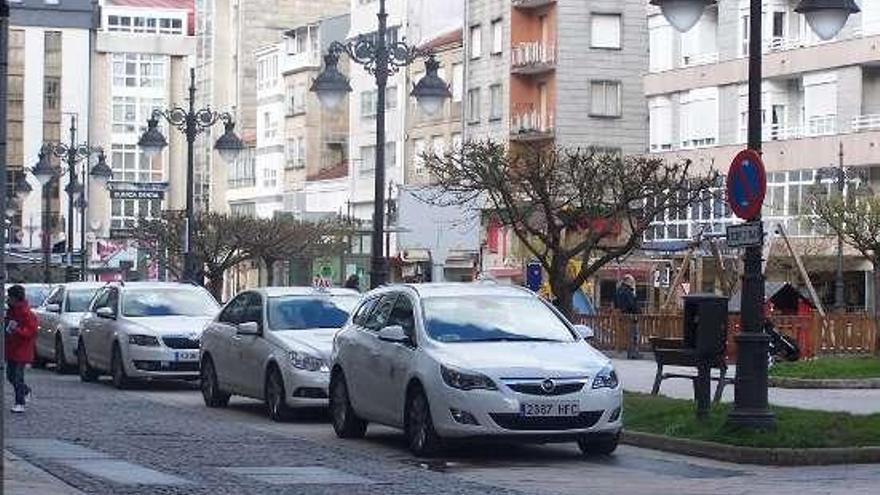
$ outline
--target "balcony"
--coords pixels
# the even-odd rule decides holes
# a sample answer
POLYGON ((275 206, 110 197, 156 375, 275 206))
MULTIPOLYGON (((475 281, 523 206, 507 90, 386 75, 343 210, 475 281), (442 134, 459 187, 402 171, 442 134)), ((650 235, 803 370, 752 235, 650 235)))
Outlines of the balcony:
POLYGON ((880 114, 871 114, 867 115, 860 115, 853 118, 851 125, 852 132, 859 132, 880 130, 880 114))
POLYGON ((549 139, 553 139, 555 132, 555 126, 554 115, 549 112, 542 112, 529 105, 514 112, 511 117, 511 122, 510 131, 512 140, 525 141, 536 141, 549 139))
POLYGON ((523 9, 523 10, 540 8, 551 4, 555 4, 557 0, 510 0, 513 8, 523 9))
MULTIPOLYGON (((797 139, 812 137, 834 135, 843 130, 838 128, 837 115, 823 115, 811 117, 804 125, 793 126, 782 124, 778 124, 764 125, 762 133, 764 141, 777 141, 797 139)), ((873 130, 880 129, 880 115, 876 116, 863 116, 867 119, 876 118, 876 121, 866 120, 863 125, 867 126, 872 124, 878 126, 874 128, 867 127, 863 130, 873 130)), ((745 143, 747 135, 747 128, 741 126, 740 131, 741 142, 745 143)), ((861 117, 855 117, 853 124, 853 130, 855 130, 855 121, 861 117)))
POLYGON ((536 41, 519 43, 512 47, 511 56, 511 73, 523 75, 536 75, 546 73, 555 70, 556 62, 556 46, 536 41))
POLYGON ((299 53, 289 53, 282 59, 281 66, 281 73, 286 73, 297 72, 310 69, 318 70, 321 66, 321 55, 318 51, 312 50, 307 50, 299 53))
POLYGON ((682 56, 681 67, 692 67, 696 66, 714 64, 719 61, 719 54, 716 52, 712 53, 706 53, 682 56))

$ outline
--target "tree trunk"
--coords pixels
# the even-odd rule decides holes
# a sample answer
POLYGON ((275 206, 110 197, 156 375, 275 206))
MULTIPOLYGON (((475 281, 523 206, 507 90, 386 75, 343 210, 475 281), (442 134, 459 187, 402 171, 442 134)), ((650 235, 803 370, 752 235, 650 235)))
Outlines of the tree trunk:
POLYGON ((565 279, 565 274, 561 274, 556 277, 551 276, 550 285, 555 299, 554 304, 559 311, 567 318, 573 322, 574 313, 573 302, 573 297, 574 291, 570 284, 565 279))
POLYGON ((274 268, 277 260, 273 258, 264 258, 264 262, 266 275, 266 287, 273 287, 275 284, 275 275, 274 268))
POLYGON ((880 321, 880 258, 876 258, 873 263, 874 271, 873 269, 874 285, 873 289, 874 293, 874 313, 876 321, 880 321))
POLYGON ((223 281, 224 281, 222 273, 216 274, 212 272, 208 272, 208 278, 207 288, 218 302, 222 302, 223 292, 223 281))

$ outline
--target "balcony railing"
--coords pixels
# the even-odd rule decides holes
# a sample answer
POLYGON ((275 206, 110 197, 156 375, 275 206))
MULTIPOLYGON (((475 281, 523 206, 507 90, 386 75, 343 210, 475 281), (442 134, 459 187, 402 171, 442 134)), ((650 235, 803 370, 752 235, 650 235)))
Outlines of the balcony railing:
POLYGON ((282 72, 299 70, 307 68, 319 68, 321 65, 321 54, 317 51, 310 50, 297 53, 289 54, 282 64, 282 72))
POLYGON ((556 0, 511 0, 511 3, 514 8, 527 9, 532 9, 542 7, 551 4, 556 3, 556 0))
POLYGON ((875 130, 880 130, 880 114, 870 114, 866 115, 860 115, 853 118, 851 125, 851 130, 854 132, 868 131, 875 130))
POLYGON ((539 41, 517 43, 513 46, 511 56, 513 72, 523 74, 535 74, 544 72, 555 69, 556 59, 556 47, 539 41))
POLYGON ((510 130, 512 138, 527 140, 536 139, 545 139, 553 136, 555 129, 554 115, 550 112, 543 113, 536 109, 528 108, 513 113, 511 117, 511 126, 510 130))

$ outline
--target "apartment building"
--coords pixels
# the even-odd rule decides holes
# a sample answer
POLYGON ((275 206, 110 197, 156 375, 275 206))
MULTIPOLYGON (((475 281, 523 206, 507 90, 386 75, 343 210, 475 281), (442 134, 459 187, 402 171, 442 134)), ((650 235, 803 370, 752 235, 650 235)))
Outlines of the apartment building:
MULTIPOLYGON (((465 46, 465 140, 493 139, 512 143, 542 142, 572 147, 593 147, 626 153, 643 153, 647 148, 646 132, 647 112, 644 97, 642 77, 648 66, 645 9, 644 0, 469 0, 467 4, 465 46)), ((481 270, 500 279, 521 280, 524 272, 513 233, 490 219, 485 227, 481 270)))
POLYGON ((103 147, 113 173, 108 192, 90 183, 88 224, 91 243, 90 269, 108 279, 115 277, 121 266, 129 265, 149 278, 158 276, 156 262, 150 262, 129 242, 130 232, 139 219, 158 216, 162 210, 184 209, 186 193, 186 143, 184 134, 160 119, 160 128, 170 145, 156 157, 148 157, 139 149, 137 142, 154 110, 186 105, 187 90, 190 83, 189 70, 195 51, 193 32, 193 0, 107 0, 102 3, 91 63, 93 70, 90 105, 93 116, 89 134, 90 143, 103 147))
MULTIPOLYGON (((830 191, 831 179, 822 179, 817 170, 842 164, 850 170, 849 194, 867 181, 875 187, 880 183, 880 153, 876 145, 880 136, 880 58, 874 49, 880 39, 880 2, 860 1, 862 13, 854 15, 836 38, 821 43, 795 8, 795 0, 765 0, 763 37, 764 79, 762 86, 764 158, 768 173, 768 191, 762 215, 770 233, 781 224, 805 262, 812 281, 826 304, 832 302, 835 243, 811 217, 810 201, 817 186, 830 191)), ((677 33, 654 8, 648 7, 650 62, 644 85, 650 111, 649 145, 652 152, 669 160, 690 159, 702 167, 714 166, 724 172, 737 151, 745 147, 747 122, 748 1, 722 0, 707 11, 695 28, 684 34, 677 33)), ((721 234, 732 219, 725 205, 720 201, 686 211, 673 212, 647 236, 649 243, 691 239, 701 231, 721 234)), ((860 309, 874 299, 869 264, 849 249, 845 253, 846 305, 860 309)), ((783 243, 770 242, 767 278, 803 283, 783 243)), ((694 290, 711 290, 718 286, 714 263, 706 263, 691 284, 694 290)))
MULTIPOLYGON (((65 241, 68 212, 68 196, 63 192, 71 177, 67 173, 50 181, 45 191, 49 196, 48 224, 43 222, 44 191, 37 180, 24 170, 36 166, 40 150, 44 143, 69 142, 70 120, 76 119, 80 130, 77 140, 82 143, 88 139, 86 131, 91 121, 89 105, 90 50, 93 6, 89 0, 62 0, 50 3, 39 0, 23 0, 10 3, 10 21, 8 55, 7 139, 7 194, 11 199, 14 184, 24 176, 34 191, 20 204, 12 201, 6 214, 9 228, 9 245, 17 245, 16 249, 41 251, 44 232, 48 232, 51 245, 65 241)), ((75 241, 79 239, 79 211, 75 209, 75 241)), ((60 165, 58 158, 52 157, 53 165, 60 165)))

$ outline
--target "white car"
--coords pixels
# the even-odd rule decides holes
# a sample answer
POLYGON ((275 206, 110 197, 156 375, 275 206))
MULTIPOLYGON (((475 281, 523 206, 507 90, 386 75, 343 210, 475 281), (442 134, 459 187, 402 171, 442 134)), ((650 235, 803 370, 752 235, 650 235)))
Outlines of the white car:
POLYGON ((209 407, 227 406, 231 393, 266 401, 268 415, 275 420, 282 420, 291 416, 294 408, 326 407, 328 402, 329 358, 334 333, 348 321, 351 309, 357 304, 360 296, 356 291, 347 289, 268 288, 243 292, 230 301, 204 333, 201 344, 201 387, 205 403, 209 407))
POLYGON ((529 441, 576 441, 584 454, 610 454, 617 446, 622 425, 622 390, 610 360, 585 341, 593 336, 590 328, 573 326, 552 307, 526 289, 479 283, 475 284, 434 284, 391 286, 368 292, 348 323, 335 337, 331 366, 330 405, 333 427, 340 438, 363 437, 369 421, 404 429, 411 451, 417 455, 431 455, 441 448, 444 439, 492 437, 529 441))
POLYGON ((217 314, 219 307, 212 295, 202 287, 180 283, 158 282, 110 283, 97 293, 90 306, 89 314, 81 320, 77 354, 80 379, 87 382, 96 380, 100 373, 109 372, 116 388, 125 388, 135 379, 197 379, 199 375, 199 348, 201 335, 205 327, 217 314))
POLYGON ((79 340, 80 322, 88 312, 90 304, 96 292, 107 284, 99 282, 74 282, 54 286, 43 304, 34 311, 38 320, 35 361, 40 362, 53 361, 56 365, 55 370, 59 373, 64 373, 75 368, 77 363, 77 344, 79 340))

